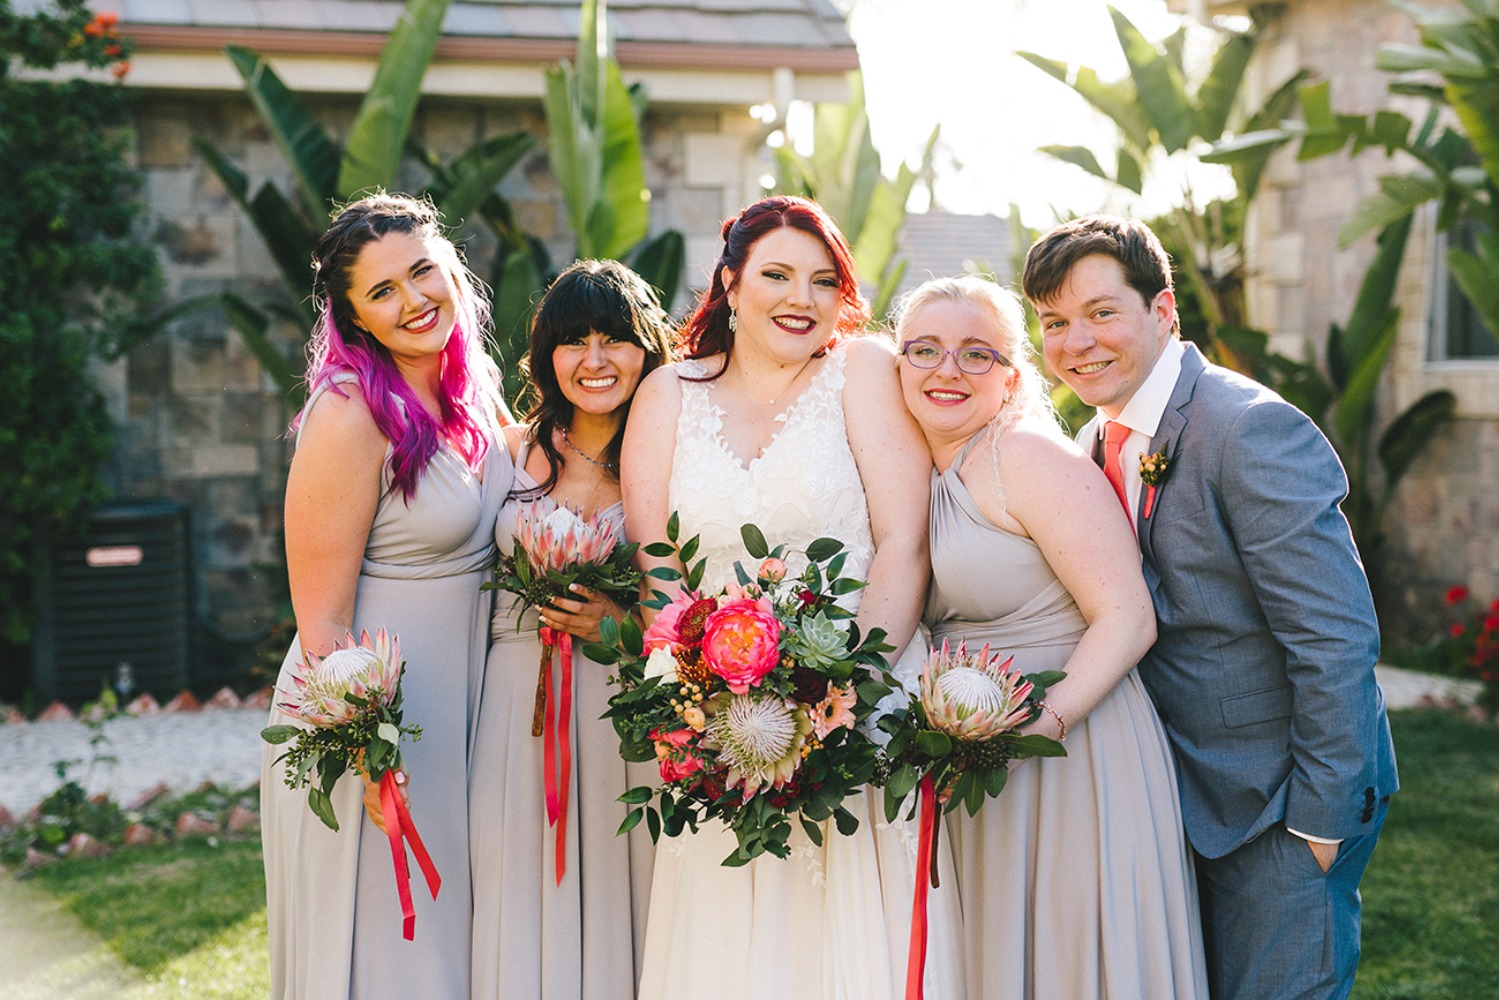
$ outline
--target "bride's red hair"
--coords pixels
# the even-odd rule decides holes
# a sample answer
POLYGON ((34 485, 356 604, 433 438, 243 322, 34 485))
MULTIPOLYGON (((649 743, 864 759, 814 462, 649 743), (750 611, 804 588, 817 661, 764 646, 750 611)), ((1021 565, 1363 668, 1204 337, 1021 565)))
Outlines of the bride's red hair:
POLYGON ((735 339, 728 322, 731 311, 722 277, 725 267, 734 273, 736 283, 755 244, 768 233, 783 227, 798 229, 819 239, 829 251, 838 277, 841 306, 833 335, 825 346, 861 328, 870 318, 869 304, 860 291, 854 260, 848 243, 832 218, 817 203, 800 197, 780 195, 767 197, 749 206, 723 224, 724 248, 713 268, 711 284, 684 325, 681 336, 682 355, 693 359, 723 354, 727 360, 735 339))

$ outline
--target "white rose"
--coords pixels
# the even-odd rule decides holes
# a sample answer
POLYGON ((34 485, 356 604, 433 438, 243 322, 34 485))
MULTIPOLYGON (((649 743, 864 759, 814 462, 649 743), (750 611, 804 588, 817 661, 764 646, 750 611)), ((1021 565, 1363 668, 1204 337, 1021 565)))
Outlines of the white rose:
POLYGON ((676 669, 676 658, 668 648, 662 646, 652 650, 647 660, 644 671, 644 678, 660 677, 663 684, 675 684, 678 680, 676 669))

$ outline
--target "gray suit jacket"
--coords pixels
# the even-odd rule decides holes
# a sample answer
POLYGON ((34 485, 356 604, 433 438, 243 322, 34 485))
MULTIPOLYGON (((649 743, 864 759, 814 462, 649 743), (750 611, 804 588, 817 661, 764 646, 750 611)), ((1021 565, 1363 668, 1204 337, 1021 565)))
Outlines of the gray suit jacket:
POLYGON ((1370 590, 1340 504, 1348 489, 1344 471, 1330 444, 1307 416, 1253 380, 1212 365, 1188 344, 1178 381, 1150 449, 1171 460, 1149 518, 1143 517, 1147 490, 1142 488, 1137 516, 1145 576, 1156 605, 1159 639, 1138 668, 1176 752, 1186 831, 1194 848, 1205 857, 1222 857, 1277 822, 1314 837, 1347 838, 1369 831, 1378 803, 1398 786, 1384 699, 1374 677, 1380 638, 1370 590))

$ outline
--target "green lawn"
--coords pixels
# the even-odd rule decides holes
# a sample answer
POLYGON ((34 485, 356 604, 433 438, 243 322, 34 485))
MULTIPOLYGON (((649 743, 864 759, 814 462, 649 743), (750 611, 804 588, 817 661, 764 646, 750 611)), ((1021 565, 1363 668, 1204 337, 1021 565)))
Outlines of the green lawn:
POLYGON ((199 839, 175 845, 123 849, 106 858, 70 860, 38 869, 36 883, 60 898, 66 907, 103 938, 107 946, 148 981, 138 996, 179 1000, 210 998, 229 1000, 261 1000, 269 994, 264 883, 258 837, 250 840, 220 840, 217 847, 199 839))
MULTIPOLYGON (((1364 955, 1352 1000, 1491 1000, 1499 995, 1499 729, 1431 710, 1392 715, 1402 783, 1364 883, 1364 955)), ((108 858, 67 861, 39 870, 36 882, 56 895, 149 983, 142 997, 201 998, 262 998, 268 994, 263 881, 257 840, 120 850, 108 858)))
POLYGON ((1351 1000, 1491 1000, 1499 995, 1499 729, 1428 710, 1392 714, 1401 784, 1362 886, 1364 905, 1363 959, 1351 1000))

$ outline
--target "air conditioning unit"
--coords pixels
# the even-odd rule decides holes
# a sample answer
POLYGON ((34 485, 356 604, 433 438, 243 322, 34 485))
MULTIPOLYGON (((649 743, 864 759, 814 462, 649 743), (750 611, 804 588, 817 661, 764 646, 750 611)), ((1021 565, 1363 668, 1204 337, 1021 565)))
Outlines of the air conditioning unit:
POLYGON ((102 685, 115 686, 123 676, 133 692, 149 692, 164 701, 186 687, 189 679, 190 566, 187 509, 178 502, 163 500, 109 503, 90 510, 84 537, 50 545, 38 597, 39 620, 33 643, 33 679, 41 704, 56 700, 77 704, 97 698, 102 685))

